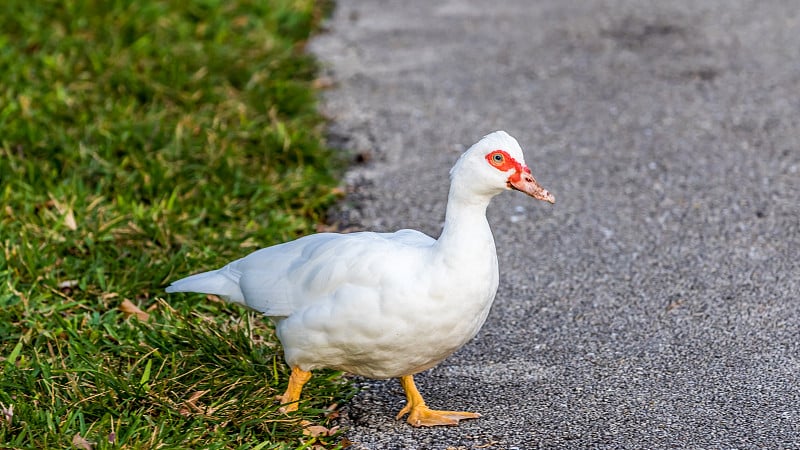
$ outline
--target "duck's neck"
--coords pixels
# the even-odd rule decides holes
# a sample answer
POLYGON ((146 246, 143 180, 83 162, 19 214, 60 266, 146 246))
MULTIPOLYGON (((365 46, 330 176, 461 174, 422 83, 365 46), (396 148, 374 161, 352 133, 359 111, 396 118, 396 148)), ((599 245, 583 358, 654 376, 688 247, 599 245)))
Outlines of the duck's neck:
POLYGON ((494 240, 486 216, 486 210, 492 196, 476 195, 465 195, 464 190, 458 188, 457 183, 453 183, 450 188, 444 226, 436 246, 437 251, 448 258, 482 258, 486 252, 494 253, 494 240))

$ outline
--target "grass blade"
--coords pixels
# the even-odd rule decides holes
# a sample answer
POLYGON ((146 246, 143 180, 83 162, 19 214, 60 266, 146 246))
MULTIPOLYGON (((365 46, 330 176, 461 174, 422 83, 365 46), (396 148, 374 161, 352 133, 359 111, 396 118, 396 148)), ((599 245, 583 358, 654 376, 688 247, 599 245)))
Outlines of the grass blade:
POLYGON ((7 356, 5 363, 7 371, 8 370, 14 367, 17 360, 21 352, 23 345, 21 338, 14 347, 8 357, 7 356))

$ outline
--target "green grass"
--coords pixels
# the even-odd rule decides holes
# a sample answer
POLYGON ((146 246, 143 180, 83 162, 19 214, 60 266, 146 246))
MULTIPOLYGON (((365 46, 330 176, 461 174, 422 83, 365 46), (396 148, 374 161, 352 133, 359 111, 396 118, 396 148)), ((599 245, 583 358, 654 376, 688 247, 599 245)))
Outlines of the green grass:
POLYGON ((311 233, 337 195, 337 158, 322 140, 322 120, 315 108, 315 63, 302 53, 302 45, 319 23, 324 6, 309 0, 138 0, 5 0, 0 18, 0 356, 0 409, 13 409, 13 417, 0 412, 0 448, 256 448, 335 447, 341 436, 303 437, 301 419, 328 426, 327 408, 352 394, 352 388, 334 372, 317 373, 303 394, 306 401, 296 415, 280 415, 273 398, 285 388, 288 372, 270 325, 257 314, 198 295, 165 296, 163 288, 168 282, 197 271, 214 268, 255 249, 311 233), (149 313, 138 318, 126 301, 149 313))

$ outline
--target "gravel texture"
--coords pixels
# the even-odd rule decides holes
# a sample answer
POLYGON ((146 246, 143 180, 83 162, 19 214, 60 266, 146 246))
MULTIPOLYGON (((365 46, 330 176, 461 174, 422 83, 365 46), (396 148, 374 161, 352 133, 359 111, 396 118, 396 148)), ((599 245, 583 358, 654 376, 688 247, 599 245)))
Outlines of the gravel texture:
POLYGON ((437 237, 443 220, 450 168, 459 153, 488 132, 503 128, 519 139, 536 178, 557 197, 553 207, 513 192, 498 196, 489 209, 500 261, 501 285, 489 319, 477 337, 439 366, 416 377, 421 391, 431 407, 481 412, 483 417, 452 428, 415 429, 393 418, 405 401, 397 381, 360 380, 364 390, 343 409, 342 420, 355 449, 704 448, 800 448, 800 8, 796 1, 678 0, 674 1, 572 0, 435 1, 341 0, 325 34, 312 41, 311 50, 322 59, 336 85, 325 93, 324 109, 332 119, 331 142, 355 150, 366 163, 355 166, 348 175, 351 193, 334 217, 341 226, 382 231, 413 227, 437 237))

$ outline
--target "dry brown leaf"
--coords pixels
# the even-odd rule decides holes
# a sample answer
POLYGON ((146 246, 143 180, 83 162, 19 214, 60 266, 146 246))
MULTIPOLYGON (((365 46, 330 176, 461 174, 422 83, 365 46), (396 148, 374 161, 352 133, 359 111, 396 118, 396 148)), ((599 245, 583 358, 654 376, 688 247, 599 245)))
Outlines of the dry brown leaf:
POLYGON ((335 81, 330 77, 324 76, 320 76, 312 81, 312 87, 319 90, 331 88, 335 85, 335 81))
POLYGON ((246 15, 242 15, 234 18, 232 22, 235 27, 240 28, 246 26, 249 22, 249 17, 246 15))
POLYGON ((209 391, 207 390, 203 390, 201 391, 197 391, 191 394, 188 400, 184 401, 184 405, 185 404, 199 411, 203 410, 197 406, 196 403, 197 400, 209 391))
POLYGON ((73 231, 77 230, 77 225, 73 210, 69 209, 66 213, 64 219, 64 223, 69 229, 73 231))
POLYGON ((239 245, 240 248, 253 248, 260 247, 261 245, 257 240, 252 237, 248 237, 248 238, 241 242, 239 245))
POLYGON ((318 233, 333 232, 337 232, 339 231, 339 227, 335 224, 332 225, 328 224, 324 224, 320 223, 315 226, 315 231, 318 233))
MULTIPOLYGON (((7 408, 1 401, 0 403, 0 423, 4 422, 10 426, 12 425, 13 419, 14 405, 10 404, 7 408)), ((1 359, 5 360, 5 358, 0 358, 1 359)))
POLYGON ((198 405, 197 402, 203 395, 209 392, 209 390, 205 390, 201 391, 197 391, 192 393, 189 398, 183 402, 183 406, 179 409, 179 413, 184 416, 190 416, 194 414, 202 414, 206 416, 211 416, 220 408, 207 407, 201 404, 198 405))
POLYGON ((206 295, 206 299, 212 302, 219 303, 224 303, 224 302, 219 296, 211 294, 206 295))
POLYGON ((84 438, 78 433, 76 433, 72 440, 72 445, 80 449, 87 450, 93 450, 93 444, 84 438))
POLYGON ((313 437, 324 436, 329 435, 330 430, 324 426, 318 425, 312 425, 304 428, 303 433, 304 435, 313 437))
POLYGON ((676 308, 680 307, 684 302, 681 298, 672 302, 665 308, 667 313, 668 312, 669 312, 676 308))
POLYGON ((339 417, 338 407, 338 403, 333 403, 327 406, 325 416, 329 419, 335 419, 339 417))
POLYGON ((126 299, 120 304, 119 309, 124 313, 130 315, 136 315, 139 320, 145 321, 149 319, 149 314, 143 311, 129 300, 126 299))

